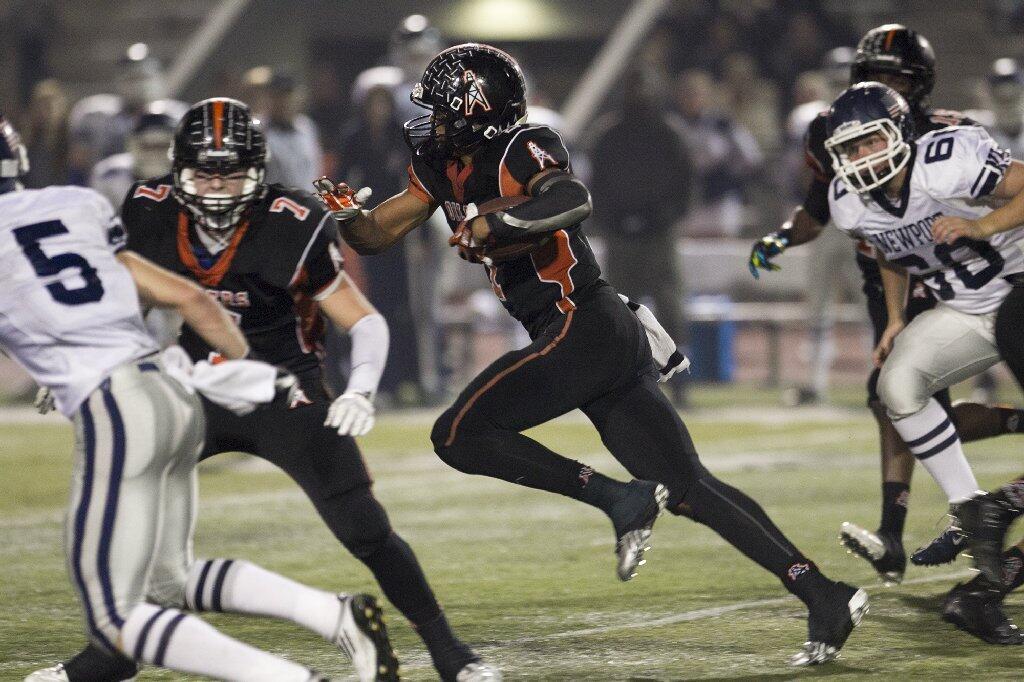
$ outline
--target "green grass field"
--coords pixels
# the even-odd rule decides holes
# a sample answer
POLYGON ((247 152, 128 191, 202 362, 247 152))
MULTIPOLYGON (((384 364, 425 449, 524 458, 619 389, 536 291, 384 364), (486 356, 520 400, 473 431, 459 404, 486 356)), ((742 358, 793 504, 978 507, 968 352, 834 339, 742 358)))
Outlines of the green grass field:
MULTIPOLYGON (((512 680, 776 680, 824 676, 840 678, 1021 679, 1021 650, 986 646, 942 623, 937 615, 943 594, 968 569, 965 561, 941 570, 910 569, 904 586, 883 587, 866 564, 846 554, 835 539, 840 521, 855 520, 873 527, 878 518, 879 494, 875 431, 865 410, 798 411, 758 408, 757 393, 745 392, 750 409, 733 407, 738 391, 702 394, 702 409, 687 420, 708 468, 758 499, 790 537, 830 575, 869 588, 872 612, 852 637, 839 662, 817 670, 793 671, 785 661, 805 639, 803 609, 776 581, 704 528, 669 515, 658 522, 649 562, 634 581, 624 584, 615 579, 610 525, 599 512, 562 498, 452 471, 429 452, 429 415, 385 417, 362 443, 380 495, 396 527, 416 550, 456 630, 512 680)), ((70 469, 70 431, 57 416, 42 423, 0 423, 0 680, 15 680, 76 650, 83 642, 79 610, 65 574, 61 544, 61 521, 70 469)), ((379 592, 367 571, 334 542, 298 489, 281 474, 256 461, 232 456, 203 464, 197 551, 202 556, 242 557, 324 589, 379 592)), ((351 674, 347 663, 333 647, 289 623, 212 615, 210 621, 238 638, 342 677, 351 674)), ((571 417, 535 430, 534 436, 561 451, 625 478, 586 422, 571 417)), ((1009 437, 967 446, 982 485, 992 487, 1020 471, 1022 441, 1009 437)), ((936 485, 919 469, 911 501, 907 543, 910 550, 938 533, 945 505, 936 485)), ((407 680, 436 679, 423 646, 395 610, 389 607, 390 628, 407 680)), ((185 679, 172 673, 146 669, 142 680, 185 679)), ((1021 599, 1010 597, 1009 613, 1021 615, 1021 599)))

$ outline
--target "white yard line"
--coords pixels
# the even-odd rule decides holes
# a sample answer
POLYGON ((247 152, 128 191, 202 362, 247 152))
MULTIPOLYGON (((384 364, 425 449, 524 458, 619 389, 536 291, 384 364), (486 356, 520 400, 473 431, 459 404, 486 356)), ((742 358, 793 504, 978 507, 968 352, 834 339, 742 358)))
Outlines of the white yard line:
MULTIPOLYGON (((573 638, 624 630, 656 627, 719 617, 736 611, 756 608, 782 606, 795 602, 797 597, 788 596, 779 598, 749 601, 694 610, 659 618, 553 633, 534 637, 519 638, 508 644, 515 644, 573 638)), ((935 574, 903 581, 902 585, 914 585, 950 581, 970 575, 970 571, 963 570, 955 572, 935 574)), ((899 589, 880 586, 865 587, 868 592, 899 589)))

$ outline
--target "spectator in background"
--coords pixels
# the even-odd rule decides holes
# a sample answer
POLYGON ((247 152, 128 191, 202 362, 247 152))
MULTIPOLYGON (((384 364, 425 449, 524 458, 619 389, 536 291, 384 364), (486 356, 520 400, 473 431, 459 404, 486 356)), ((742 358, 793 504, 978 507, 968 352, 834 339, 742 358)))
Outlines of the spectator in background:
POLYGON ((177 119, 158 104, 151 106, 135 120, 135 124, 126 142, 126 151, 102 159, 93 167, 90 177, 89 186, 101 193, 117 210, 121 206, 130 187, 140 180, 162 176, 170 172, 171 164, 168 151, 172 145, 177 119))
POLYGON ((261 123, 267 145, 266 182, 280 184, 309 191, 314 180, 323 174, 323 156, 317 127, 310 117, 301 112, 303 104, 296 78, 284 70, 261 66, 252 68, 246 73, 245 82, 256 95, 254 108, 261 123))
MULTIPOLYGON (((374 197, 365 205, 368 210, 378 203, 375 199, 392 196, 405 188, 407 181, 403 182, 408 161, 408 149, 396 131, 401 123, 396 119, 393 96, 390 88, 380 85, 367 89, 354 103, 354 116, 349 122, 341 138, 340 153, 340 176, 354 187, 370 186, 374 191, 374 197)), ((391 342, 387 363, 380 382, 379 392, 383 399, 405 406, 422 403, 423 393, 420 383, 419 350, 409 294, 409 268, 405 245, 403 240, 384 253, 360 258, 368 285, 365 290, 370 300, 386 319, 391 330, 391 342)))
POLYGON ((751 132, 763 152, 770 156, 775 154, 780 148, 778 101, 777 89, 773 83, 759 76, 757 63, 752 56, 744 52, 733 52, 726 56, 722 66, 723 107, 733 114, 737 123, 751 132))
POLYGON ((30 171, 25 177, 25 185, 30 188, 40 188, 52 185, 66 184, 67 180, 67 136, 68 102, 66 93, 60 82, 55 79, 46 79, 37 83, 32 90, 25 116, 19 126, 22 136, 31 156, 30 171))
POLYGON ((126 140, 138 116, 152 103, 159 102, 178 119, 187 110, 188 105, 179 101, 166 99, 166 89, 163 70, 158 60, 151 56, 146 44, 138 43, 129 47, 126 56, 120 61, 116 82, 117 94, 99 94, 85 97, 74 104, 69 117, 69 181, 74 184, 86 185, 93 165, 103 158, 125 151, 126 140))
POLYGON ((716 108, 716 85, 707 71, 692 69, 682 73, 677 80, 675 101, 681 125, 698 177, 698 200, 704 215, 696 223, 704 225, 702 231, 733 236, 738 235, 743 225, 743 209, 746 186, 762 164, 762 153, 754 137, 734 120, 731 114, 716 108))
POLYGON ((768 71, 779 86, 781 99, 779 104, 782 111, 789 111, 794 105, 794 86, 799 75, 804 72, 817 69, 820 65, 822 53, 832 44, 815 14, 808 11, 797 11, 788 17, 781 33, 786 39, 773 42, 772 51, 766 54, 768 71))
MULTIPOLYGON (((790 405, 823 403, 828 400, 832 361, 835 354, 833 336, 835 325, 834 312, 837 301, 859 301, 863 281, 855 260, 851 257, 851 242, 839 230, 826 228, 812 244, 805 291, 805 302, 810 329, 810 340, 807 365, 809 372, 805 385, 789 388, 783 393, 783 401, 790 405)), ((794 107, 787 117, 787 143, 784 166, 788 172, 788 195, 794 204, 801 203, 810 179, 810 170, 806 162, 805 136, 811 121, 830 106, 832 100, 848 86, 850 69, 855 53, 851 48, 835 48, 826 54, 820 69, 799 74, 793 89, 794 107)))
POLYGON ((986 98, 991 109, 990 120, 985 121, 987 129, 999 146, 1010 151, 1013 158, 1024 158, 1024 73, 1016 59, 1000 58, 993 62, 986 80, 986 98))
MULTIPOLYGON (((403 245, 410 275, 409 295, 416 326, 419 349, 420 384, 430 400, 439 398, 442 392, 440 369, 442 361, 440 312, 442 308, 442 272, 447 268, 457 266, 449 259, 443 258, 450 233, 442 212, 436 212, 428 222, 427 229, 417 230, 403 245)), ((358 75, 352 87, 352 102, 360 101, 371 88, 382 86, 392 93, 395 127, 392 134, 396 140, 403 140, 402 123, 421 114, 425 111, 410 101, 411 91, 429 61, 447 46, 440 32, 424 15, 414 14, 404 18, 392 32, 385 63, 366 70, 358 75)), ((405 186, 408 181, 404 165, 397 179, 405 186)))
MULTIPOLYGON (((687 209, 692 188, 693 170, 686 144, 675 120, 666 112, 646 69, 631 72, 625 79, 623 105, 620 111, 611 113, 598 122, 591 153, 595 210, 606 244, 607 278, 614 286, 632 299, 651 302, 659 320, 674 340, 686 338, 682 310, 685 297, 678 268, 676 224, 687 209)), ((683 384, 673 380, 671 387, 675 402, 683 401, 683 384)))
POLYGON ((310 77, 309 98, 307 112, 319 131, 323 157, 324 175, 331 177, 339 177, 339 160, 338 153, 341 147, 341 138, 348 111, 345 94, 347 89, 341 82, 338 73, 332 64, 327 62, 314 62, 311 66, 310 77))

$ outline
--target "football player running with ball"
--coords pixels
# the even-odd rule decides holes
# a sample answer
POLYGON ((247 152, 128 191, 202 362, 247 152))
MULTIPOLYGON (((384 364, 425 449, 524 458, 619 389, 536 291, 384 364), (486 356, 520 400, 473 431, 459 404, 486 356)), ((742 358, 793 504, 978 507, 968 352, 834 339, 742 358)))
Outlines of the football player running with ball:
POLYGON ((465 259, 483 264, 494 291, 508 311, 522 323, 534 341, 501 357, 477 376, 435 423, 431 437, 438 457, 456 469, 566 496, 600 509, 610 518, 615 532, 619 579, 630 580, 640 563, 653 523, 662 507, 709 526, 740 551, 772 573, 809 607, 809 640, 791 662, 798 666, 832 661, 868 608, 866 592, 826 578, 779 530, 755 501, 712 475, 701 464, 686 427, 656 383, 684 361, 647 310, 633 311, 601 275, 580 223, 592 212, 589 191, 571 171, 568 153, 557 132, 545 126, 525 124, 526 88, 520 66, 506 53, 484 44, 464 44, 442 51, 428 65, 411 98, 429 113, 405 123, 406 138, 412 150, 408 188, 369 211, 360 210, 360 196, 345 186, 321 180, 317 188, 342 224, 342 235, 360 254, 384 251, 442 207, 453 232, 451 243, 465 259), (596 426, 606 447, 636 479, 624 484, 554 452, 521 432, 579 408, 596 426))
MULTIPOLYGON (((855 238, 867 240, 875 249, 884 288, 889 321, 873 354, 879 368, 878 393, 897 432, 947 496, 953 510, 977 493, 978 485, 963 452, 957 428, 934 396, 937 392, 989 368, 1001 359, 995 336, 996 313, 1012 288, 1009 280, 1024 272, 1024 228, 1014 227, 984 239, 963 234, 944 241, 933 236, 934 226, 952 218, 983 221, 991 211, 987 201, 1013 199, 1024 190, 1024 165, 1012 160, 981 127, 951 126, 914 138, 912 117, 905 99, 882 83, 868 82, 853 86, 838 97, 829 110, 827 146, 836 175, 829 185, 830 212, 838 228, 855 238), (921 278, 938 299, 937 305, 906 322, 907 291, 911 275, 921 278)), ((1021 635, 990 602, 976 605, 994 615, 986 620, 987 639, 1005 644, 1021 644, 1021 635)))

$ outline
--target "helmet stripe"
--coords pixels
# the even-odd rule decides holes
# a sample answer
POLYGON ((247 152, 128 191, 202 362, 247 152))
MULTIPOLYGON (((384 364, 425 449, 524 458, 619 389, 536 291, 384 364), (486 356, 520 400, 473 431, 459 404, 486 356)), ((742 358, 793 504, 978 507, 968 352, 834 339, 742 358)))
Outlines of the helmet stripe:
POLYGON ((212 103, 213 111, 213 139, 215 149, 220 149, 222 146, 224 106, 224 100, 216 100, 212 103))
POLYGON ((894 28, 889 30, 886 37, 884 47, 884 51, 888 52, 891 48, 892 41, 897 31, 898 30, 894 28))

